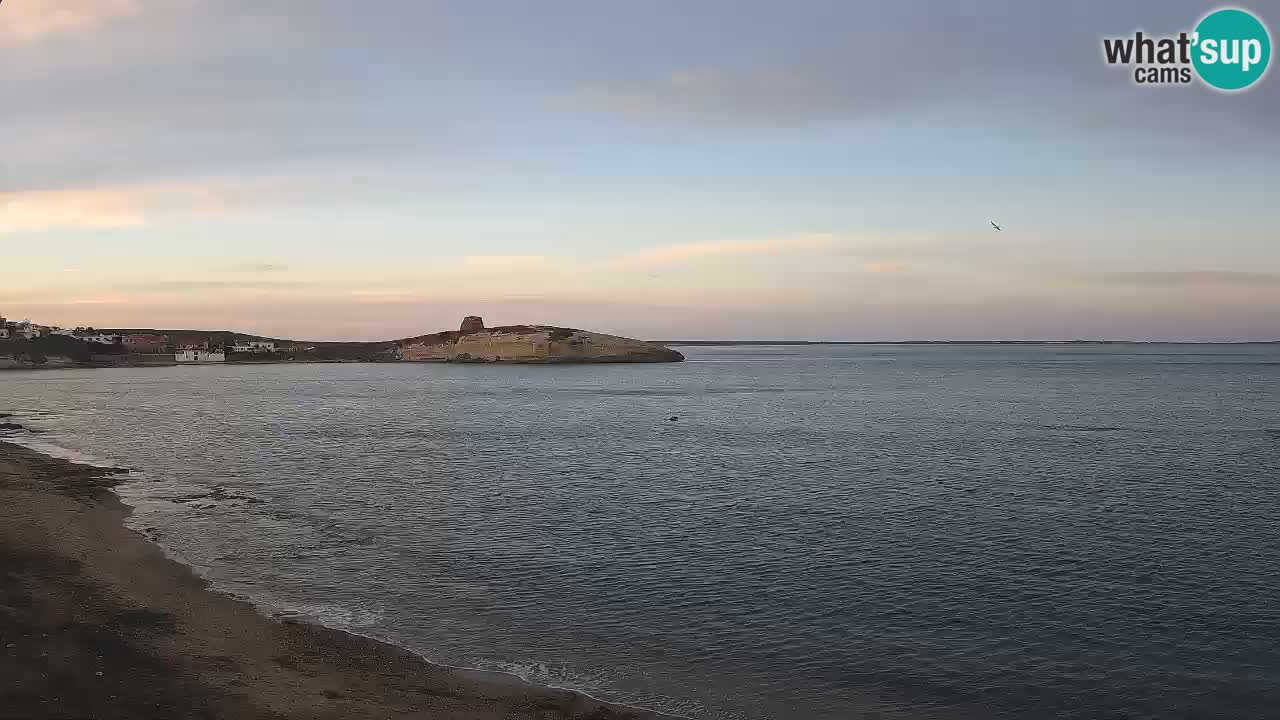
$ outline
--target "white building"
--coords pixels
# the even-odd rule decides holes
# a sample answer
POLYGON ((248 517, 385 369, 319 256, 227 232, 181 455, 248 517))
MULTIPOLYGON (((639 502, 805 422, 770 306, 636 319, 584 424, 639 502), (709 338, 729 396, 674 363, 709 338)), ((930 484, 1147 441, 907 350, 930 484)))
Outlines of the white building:
POLYGON ((275 352, 276 348, 274 341, 258 341, 248 341, 244 343, 238 343, 233 346, 232 351, 238 353, 260 353, 275 352))
POLYGON ((39 327, 28 320, 24 320, 14 324, 12 331, 12 337, 16 338, 20 337, 29 340, 34 339, 40 336, 40 332, 39 327))
POLYGON ((9 321, 0 316, 0 338, 11 339, 23 339, 32 340, 49 334, 51 328, 33 323, 28 319, 17 321, 9 321))
POLYGON ((175 358, 178 363, 183 364, 214 363, 222 363, 226 361, 225 352, 200 349, 183 349, 175 353, 175 358))
POLYGON ((120 344, 122 340, 121 336, 117 334, 111 334, 97 333, 93 334, 77 335, 78 339, 87 342, 106 345, 111 345, 120 344))

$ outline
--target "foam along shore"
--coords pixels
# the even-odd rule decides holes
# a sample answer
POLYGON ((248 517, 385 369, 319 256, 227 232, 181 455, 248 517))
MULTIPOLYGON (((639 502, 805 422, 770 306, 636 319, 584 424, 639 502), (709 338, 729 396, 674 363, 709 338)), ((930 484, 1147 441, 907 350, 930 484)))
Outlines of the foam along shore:
POLYGON ((344 720, 415 718, 438 720, 638 720, 662 717, 646 711, 609 705, 573 692, 524 685, 517 681, 439 667, 395 646, 306 623, 266 618, 244 602, 211 591, 188 568, 166 557, 160 548, 122 524, 129 511, 110 489, 122 480, 121 471, 78 465, 0 440, 0 566, 6 571, 0 591, 0 705, 4 716, 37 720, 90 717, 102 720, 194 718, 344 720))

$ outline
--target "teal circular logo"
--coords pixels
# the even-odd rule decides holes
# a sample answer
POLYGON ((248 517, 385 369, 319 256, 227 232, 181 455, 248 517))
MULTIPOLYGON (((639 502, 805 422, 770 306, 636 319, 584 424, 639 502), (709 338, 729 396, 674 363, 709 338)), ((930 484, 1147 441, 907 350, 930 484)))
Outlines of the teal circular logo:
POLYGON ((1233 91, 1247 88, 1259 80, 1267 70, 1271 53, 1271 41, 1266 27, 1258 18, 1244 10, 1230 8, 1214 11, 1199 22, 1193 37, 1193 64, 1200 78, 1209 85, 1220 90, 1233 91))

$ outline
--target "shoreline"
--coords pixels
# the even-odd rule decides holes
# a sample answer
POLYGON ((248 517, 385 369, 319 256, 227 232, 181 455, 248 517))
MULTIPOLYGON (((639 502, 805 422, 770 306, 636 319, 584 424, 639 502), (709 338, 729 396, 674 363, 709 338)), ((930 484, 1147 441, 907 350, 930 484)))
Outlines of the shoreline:
POLYGON ((97 718, 249 718, 337 720, 412 718, 443 720, 657 720, 668 717, 643 709, 606 703, 578 692, 534 685, 513 674, 441 666, 394 644, 296 619, 267 617, 244 600, 214 590, 189 567, 168 556, 161 547, 124 524, 132 509, 112 491, 127 470, 78 464, 0 439, 0 565, 7 570, 0 592, 0 679, 6 688, 0 706, 28 720, 89 716, 97 718))

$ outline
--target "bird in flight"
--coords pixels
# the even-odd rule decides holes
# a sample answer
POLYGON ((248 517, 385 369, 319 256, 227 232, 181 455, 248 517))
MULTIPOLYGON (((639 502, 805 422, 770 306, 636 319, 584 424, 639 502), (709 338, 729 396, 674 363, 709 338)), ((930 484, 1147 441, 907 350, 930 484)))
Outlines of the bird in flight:
POLYGON ((993 220, 989 222, 991 223, 992 227, 998 231, 1002 231, 1002 230, 1001 226, 1000 226, 993 220))

